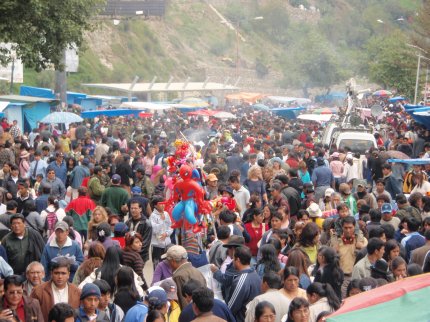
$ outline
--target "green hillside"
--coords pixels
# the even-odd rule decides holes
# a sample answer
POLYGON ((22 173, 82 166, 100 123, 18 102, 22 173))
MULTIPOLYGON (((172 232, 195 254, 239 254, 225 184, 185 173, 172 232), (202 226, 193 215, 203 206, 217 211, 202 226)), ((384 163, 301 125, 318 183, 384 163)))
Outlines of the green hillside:
MULTIPOLYGON (((420 4, 420 0, 322 0, 316 1, 304 0, 216 1, 214 7, 238 28, 245 41, 238 40, 236 33, 220 21, 220 17, 205 2, 172 0, 168 6, 166 16, 161 19, 153 18, 146 20, 138 18, 123 20, 116 27, 111 19, 97 20, 98 27, 95 32, 87 35, 87 46, 80 53, 79 73, 69 73, 68 88, 75 91, 86 90, 79 85, 86 82, 131 82, 135 75, 139 75, 141 81, 151 81, 155 75, 158 81, 167 81, 170 75, 183 82, 189 76, 193 81, 204 80, 209 73, 212 79, 219 81, 226 76, 232 76, 230 82, 234 82, 237 73, 236 68, 237 55, 239 50, 239 67, 244 70, 242 78, 250 78, 251 83, 259 81, 267 87, 297 88, 304 91, 314 87, 328 88, 353 76, 368 76, 369 70, 365 65, 367 46, 372 39, 379 37, 386 38, 393 34, 399 34, 406 39, 414 20, 415 13, 420 4), (299 5, 303 6, 308 10, 300 10, 299 5), (253 20, 262 16, 263 20, 253 20)), ((51 71, 37 73, 31 70, 25 70, 25 83, 29 85, 53 87, 55 74, 51 71)))

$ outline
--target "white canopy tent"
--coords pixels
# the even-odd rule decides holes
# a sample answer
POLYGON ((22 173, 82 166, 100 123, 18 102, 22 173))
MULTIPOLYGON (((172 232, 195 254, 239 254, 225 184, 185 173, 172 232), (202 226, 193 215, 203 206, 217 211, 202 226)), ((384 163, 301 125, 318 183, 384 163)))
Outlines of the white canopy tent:
POLYGON ((329 122, 332 117, 332 115, 330 114, 302 114, 296 117, 298 118, 296 119, 313 121, 321 123, 324 122, 329 122))
POLYGON ((120 108, 125 108, 139 110, 148 110, 152 112, 166 110, 171 109, 175 106, 172 104, 159 104, 148 102, 125 102, 120 105, 120 108))

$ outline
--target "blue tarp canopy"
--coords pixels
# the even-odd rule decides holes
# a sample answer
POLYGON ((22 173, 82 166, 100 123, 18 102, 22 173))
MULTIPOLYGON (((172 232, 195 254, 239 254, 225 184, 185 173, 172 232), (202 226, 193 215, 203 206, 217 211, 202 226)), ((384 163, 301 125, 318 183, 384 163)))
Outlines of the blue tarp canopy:
POLYGON ((133 115, 137 117, 141 111, 140 110, 120 109, 117 109, 113 110, 102 110, 86 111, 81 113, 81 117, 84 118, 94 118, 102 115, 110 117, 122 116, 129 115, 133 115))
POLYGON ((98 98, 77 97, 75 100, 75 103, 80 105, 83 111, 90 111, 95 110, 98 108, 96 107, 102 106, 102 99, 98 98))
POLYGON ((73 92, 67 92, 67 104, 80 104, 76 101, 79 99, 83 99, 87 97, 87 94, 83 93, 73 92))
POLYGON ((408 104, 404 106, 407 113, 410 114, 413 119, 417 122, 424 125, 427 129, 430 129, 430 114, 421 112, 429 112, 430 110, 430 106, 414 105, 410 105, 408 104))
POLYGON ((271 109, 272 113, 281 117, 287 118, 290 119, 296 119, 296 118, 300 111, 305 110, 305 108, 303 107, 296 107, 294 108, 279 108, 271 109))
POLYGON ((387 162, 394 163, 402 163, 410 165, 421 165, 430 164, 430 159, 428 158, 426 159, 420 158, 418 159, 388 159, 387 162))
POLYGON ((44 98, 55 99, 55 94, 53 90, 46 88, 41 88, 28 86, 22 85, 20 88, 20 95, 27 96, 40 97, 44 98))
POLYGON ((406 98, 402 96, 398 96, 388 99, 389 104, 390 103, 394 103, 398 101, 405 100, 406 100, 406 98))

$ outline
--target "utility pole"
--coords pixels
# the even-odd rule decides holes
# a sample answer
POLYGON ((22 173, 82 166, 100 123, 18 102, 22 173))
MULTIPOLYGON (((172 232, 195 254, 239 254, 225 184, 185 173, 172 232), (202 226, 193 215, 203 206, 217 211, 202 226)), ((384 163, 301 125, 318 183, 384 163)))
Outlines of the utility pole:
POLYGON ((55 92, 58 99, 67 106, 67 87, 66 56, 66 49, 64 49, 62 53, 62 58, 59 64, 63 66, 63 70, 61 72, 57 67, 55 73, 56 77, 55 84, 55 92))

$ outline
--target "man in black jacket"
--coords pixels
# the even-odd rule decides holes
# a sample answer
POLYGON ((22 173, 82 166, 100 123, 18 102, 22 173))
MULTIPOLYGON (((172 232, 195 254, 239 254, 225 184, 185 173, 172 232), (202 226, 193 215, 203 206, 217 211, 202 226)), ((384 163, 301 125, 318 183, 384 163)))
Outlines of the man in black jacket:
POLYGON ((13 268, 15 274, 22 275, 25 273, 27 265, 34 261, 40 261, 41 255, 44 248, 45 244, 40 234, 31 228, 26 228, 25 223, 25 217, 21 214, 15 214, 10 217, 11 231, 2 240, 1 244, 5 247, 8 258, 9 265, 13 268))
POLYGON ((129 208, 131 218, 126 222, 127 227, 128 227, 130 232, 133 231, 137 232, 141 235, 143 239, 142 248, 140 253, 143 260, 145 263, 149 258, 149 248, 151 244, 152 228, 148 220, 142 213, 142 209, 141 204, 137 201, 132 201, 130 204, 130 210, 129 208))

